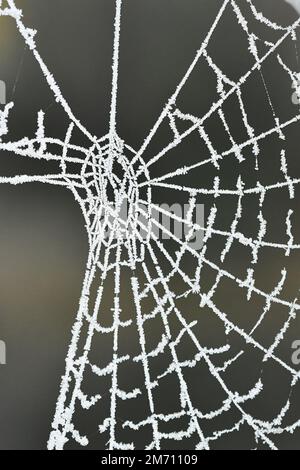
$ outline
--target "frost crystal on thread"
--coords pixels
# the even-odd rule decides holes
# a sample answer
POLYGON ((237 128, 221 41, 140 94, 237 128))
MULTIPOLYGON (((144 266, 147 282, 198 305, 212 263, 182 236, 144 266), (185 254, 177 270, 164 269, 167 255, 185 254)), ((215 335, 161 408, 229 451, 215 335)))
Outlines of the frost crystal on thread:
MULTIPOLYGON (((297 84, 298 72, 285 63, 279 51, 283 42, 295 41, 300 19, 288 27, 280 26, 260 13, 252 0, 226 0, 220 3, 219 11, 191 64, 138 151, 126 144, 117 133, 117 113, 119 54, 123 0, 116 0, 113 54, 111 108, 108 134, 100 138, 93 136, 76 117, 38 51, 35 38, 37 32, 25 26, 21 12, 12 0, 0 3, 0 15, 13 18, 21 35, 37 62, 57 102, 63 109, 69 121, 64 140, 47 136, 44 110, 38 112, 35 136, 9 141, 9 117, 13 110, 13 103, 8 103, 0 112, 0 149, 22 157, 57 162, 60 172, 33 176, 0 177, 0 183, 19 184, 38 182, 65 187, 72 192, 82 211, 88 235, 89 251, 82 291, 49 440, 47 448, 61 450, 71 442, 88 447, 96 429, 81 431, 81 417, 91 409, 97 422, 96 434, 105 436, 108 449, 130 450, 137 447, 135 436, 145 429, 145 449, 165 449, 165 442, 188 441, 187 446, 200 450, 213 448, 219 440, 247 428, 253 437, 253 447, 277 448, 276 439, 278 435, 295 433, 300 426, 300 417, 292 422, 289 413, 300 375, 288 362, 281 359, 278 350, 298 314, 300 307, 297 299, 285 300, 284 293, 288 272, 284 267, 271 291, 260 289, 255 270, 263 249, 276 250, 288 257, 300 249, 293 230, 294 214, 291 207, 284 216, 286 242, 268 241, 268 222, 264 208, 267 196, 276 191, 287 191, 290 201, 294 200, 300 177, 292 176, 286 149, 287 132, 300 121, 299 108, 294 107, 295 115, 282 120, 277 114, 263 74, 263 67, 271 58, 289 78, 291 86, 297 84), (226 75, 213 57, 210 44, 228 9, 246 38, 252 66, 236 80, 226 75), (264 152, 263 147, 268 138, 274 138, 279 145, 280 179, 275 182, 262 183, 257 176, 255 185, 248 187, 240 174, 234 187, 224 187, 221 165, 231 157, 238 166, 247 161, 249 150, 258 175, 264 152), (265 392, 263 370, 270 361, 289 375, 290 387, 288 397, 276 416, 266 420, 258 418, 251 405, 265 392), (202 61, 215 78, 217 99, 202 116, 185 111, 180 98, 193 73, 202 61), (159 187, 187 197, 189 210, 182 221, 186 227, 184 240, 172 234, 153 214, 166 212, 155 201, 155 192, 159 187), (218 305, 219 291, 230 283, 243 293, 249 303, 256 297, 262 304, 261 314, 244 328, 229 313, 218 305), (179 147, 196 133, 209 157, 176 168, 160 176, 153 176, 150 169, 174 149, 179 147), (260 131, 250 119, 245 98, 247 84, 254 74, 260 75, 272 117, 273 127, 260 131), (246 354, 248 349, 260 353, 261 375, 248 389, 239 392, 231 386, 227 374, 246 354), (207 311, 222 328, 223 344, 204 345, 196 326, 203 311, 207 311), (240 228, 246 197, 257 197, 258 208, 256 237, 246 236, 240 228), (196 399, 202 380, 198 371, 209 376, 221 397, 217 407, 206 409, 196 399), (284 319, 271 343, 265 346, 258 333, 275 306, 285 311, 284 319), (159 403, 161 384, 171 377, 175 379, 178 392, 178 410, 163 412, 159 403), (251 260, 242 277, 234 274, 225 265, 235 245, 248 249, 251 260), (230 197, 236 200, 235 214, 228 230, 218 228, 218 201, 230 197), (210 167, 217 172, 210 187, 194 187, 181 181, 202 167, 210 167), (240 142, 234 134, 226 105, 233 96, 238 105, 245 138, 240 142), (221 127, 228 139, 229 147, 220 153, 206 124, 217 115, 221 127), (198 198, 209 196, 215 199, 204 227, 193 222, 198 198), (160 128, 168 125, 171 141, 157 153, 146 158, 147 151, 160 128), (94 352, 96 342, 107 337, 111 338, 112 358, 108 363, 100 365, 94 352), (131 354, 123 353, 120 344, 126 330, 135 331, 140 351, 131 354), (143 400, 145 415, 143 419, 124 417, 124 404, 135 403, 139 399, 143 400), (252 29, 253 20, 277 35, 276 41, 260 39, 252 29), (86 392, 86 384, 91 374, 95 380, 106 384, 106 394, 86 392), (218 262, 209 258, 209 243, 215 236, 223 242, 218 262), (131 280, 126 288, 131 310, 129 318, 124 315, 123 277, 131 280), (184 301, 189 298, 197 299, 197 316, 184 312, 184 301), (197 252, 188 242, 200 231, 204 233, 203 246, 197 252), (161 335, 155 344, 149 338, 149 326, 160 322, 161 335), (140 385, 131 387, 131 366, 136 366, 142 374, 140 385), (76 129, 90 142, 88 147, 76 145, 72 140, 76 129), (113 296, 110 312, 110 324, 103 323, 103 310, 107 310, 107 295, 113 296), (156 235, 160 229, 177 246, 173 251, 156 235), (164 369, 155 373, 151 363, 168 356, 164 369), (188 340, 190 357, 182 358, 182 343, 188 340), (213 274, 214 280, 207 289, 204 281, 207 270, 213 274), (240 340, 240 346, 237 350, 230 343, 231 334, 240 340), (246 19, 240 5, 247 6, 252 22, 246 19), (124 221, 121 212, 124 202, 128 207, 128 217, 124 221), (128 377, 122 386, 121 379, 125 370, 128 377), (71 171, 71 164, 77 164, 78 172, 71 171), (194 372, 194 384, 190 379, 190 371, 194 372), (50 150, 55 146, 59 150, 57 154, 50 150)), ((175 221, 177 216, 169 212, 169 217, 175 221)))
POLYGON ((296 9, 299 14, 300 12, 300 1, 298 0, 285 0, 290 4, 296 9))

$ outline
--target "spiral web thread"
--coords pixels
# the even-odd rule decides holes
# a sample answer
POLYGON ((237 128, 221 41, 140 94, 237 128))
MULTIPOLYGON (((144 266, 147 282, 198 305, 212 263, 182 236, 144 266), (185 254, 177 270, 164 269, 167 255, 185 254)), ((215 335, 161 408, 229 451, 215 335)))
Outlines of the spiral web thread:
POLYGON ((298 73, 286 64, 278 51, 283 42, 295 41, 300 19, 287 28, 266 19, 250 0, 226 0, 222 2, 215 20, 189 68, 138 151, 125 144, 117 133, 117 106, 119 53, 122 7, 126 8, 126 1, 117 0, 114 32, 113 71, 109 133, 100 139, 92 135, 75 116, 38 51, 35 39, 36 32, 24 25, 21 12, 12 0, 1 2, 0 15, 13 18, 18 30, 37 62, 49 86, 68 118, 69 124, 64 140, 46 136, 43 110, 38 113, 36 135, 16 141, 9 141, 9 119, 14 104, 9 102, 0 113, 0 149, 18 156, 57 162, 59 172, 33 176, 0 177, 0 183, 13 185, 36 182, 65 187, 72 192, 82 211, 88 235, 89 253, 79 308, 72 332, 72 337, 48 445, 48 449, 63 449, 68 442, 89 446, 89 432, 82 433, 80 420, 75 424, 76 413, 97 409, 103 397, 99 394, 87 395, 84 390, 87 370, 99 378, 108 378, 109 409, 102 422, 98 422, 98 434, 107 436, 107 448, 124 450, 136 448, 133 439, 122 442, 117 437, 120 428, 128 432, 128 436, 147 428, 149 437, 145 449, 164 449, 164 442, 190 440, 196 449, 210 449, 218 439, 247 427, 255 437, 256 445, 276 450, 275 436, 297 432, 300 420, 287 420, 294 392, 300 377, 300 373, 277 355, 278 348, 297 316, 300 306, 297 299, 286 300, 281 296, 288 272, 283 269, 278 283, 270 293, 257 287, 254 271, 261 249, 276 249, 289 257, 300 248, 293 236, 293 210, 286 214, 286 243, 266 241, 267 224, 262 211, 266 195, 276 191, 288 191, 290 200, 294 200, 299 178, 290 175, 285 147, 286 131, 300 121, 299 109, 295 106, 295 115, 283 122, 277 114, 265 84, 265 90, 274 120, 274 126, 260 134, 255 131, 255 123, 250 123, 244 99, 244 88, 255 72, 260 72, 263 81, 263 65, 273 58, 288 76, 292 85, 298 88, 298 73), (182 310, 180 301, 190 295, 197 296, 199 308, 207 308, 223 326, 225 337, 235 332, 244 344, 262 353, 262 363, 273 362, 289 374, 290 392, 285 404, 271 421, 263 421, 247 410, 247 405, 264 391, 264 383, 261 377, 246 394, 231 389, 225 378, 226 373, 244 354, 243 350, 230 357, 230 342, 211 348, 202 345, 195 331, 196 320, 191 322, 182 310), (213 187, 191 187, 173 182, 176 177, 189 174, 203 166, 213 166, 219 173, 222 160, 234 156, 238 165, 244 161, 244 151, 251 148, 258 169, 262 143, 269 137, 278 137, 280 144, 281 179, 273 184, 246 187, 240 176, 235 188, 222 187, 222 174, 215 177, 213 187), (211 41, 229 8, 248 41, 248 50, 253 66, 235 82, 225 75, 210 53, 211 41), (179 109, 177 102, 194 71, 202 60, 215 76, 218 99, 202 117, 189 114, 179 109), (255 294, 263 301, 264 307, 254 326, 248 331, 231 321, 230 315, 217 306, 214 294, 224 280, 229 281, 245 292, 249 303, 255 294), (154 203, 152 196, 158 187, 186 194, 190 204, 183 220, 171 213, 165 215, 183 222, 187 229, 185 239, 181 240, 170 232, 152 216, 152 211, 165 211, 154 203), (151 177, 151 167, 195 133, 199 134, 201 142, 205 144, 209 157, 192 164, 182 166, 159 177, 151 177), (237 201, 237 210, 229 232, 215 228, 217 209, 213 206, 207 218, 206 226, 199 226, 193 220, 198 195, 210 195, 214 198, 234 197, 237 201), (194 402, 195 391, 191 390, 186 377, 187 370, 196 370, 200 362, 225 397, 217 408, 204 413, 194 402), (256 238, 249 238, 238 230, 245 197, 258 195, 261 210, 258 218, 260 227, 256 238), (252 265, 245 278, 238 278, 221 266, 235 243, 248 248, 252 257, 252 265), (157 391, 161 382, 170 375, 176 378, 179 389, 178 410, 173 413, 157 412, 157 391), (254 336, 275 304, 286 309, 285 321, 269 346, 264 345, 254 336), (240 143, 234 139, 224 106, 232 95, 238 99, 241 120, 248 137, 240 143), (215 150, 213 139, 205 127, 210 116, 218 116, 229 138, 230 146, 223 154, 215 150), (142 395, 146 397, 146 417, 141 420, 118 420, 119 403, 132 403, 142 395), (112 360, 101 368, 92 358, 95 337, 112 337, 112 360), (119 386, 119 371, 130 363, 136 363, 143 372, 143 384, 130 390, 130 376, 125 390, 119 386), (161 126, 167 122, 173 137, 166 147, 146 161, 145 152, 161 126), (120 333, 133 326, 139 339, 140 351, 138 355, 122 355, 119 351, 120 333), (278 36, 275 42, 264 41, 255 35, 239 7, 247 3, 253 19, 278 36), (125 269, 129 277, 132 302, 132 317, 127 319, 122 318, 122 273, 125 269), (109 278, 113 280, 113 300, 110 326, 102 326, 102 302, 109 278), (215 236, 222 237, 224 244, 219 265, 206 257, 208 241, 215 236), (162 321, 161 339, 155 347, 149 348, 146 326, 158 318, 162 321), (169 365, 161 374, 154 376, 150 361, 166 354, 170 357, 169 365), (184 337, 194 345, 196 353, 187 360, 181 360, 178 351, 184 337), (204 268, 209 268, 215 275, 215 281, 209 291, 203 291, 200 279, 204 268), (173 254, 155 233, 155 225, 175 242, 177 249, 173 254), (87 148, 71 143, 74 129, 81 132, 90 143, 87 148), (204 232, 203 246, 199 252, 188 243, 200 231, 204 232), (184 293, 175 293, 170 281, 178 275, 185 285, 184 293), (220 426, 219 418, 233 411, 235 418, 229 427, 220 426), (120 207, 125 200, 132 211, 125 222, 120 215, 120 207), (196 260, 194 275, 186 272, 186 256, 196 260), (143 312, 143 303, 150 298, 154 306, 147 313, 143 312), (180 326, 175 336, 169 321, 175 317, 180 326), (108 195, 108 187, 112 188, 115 203, 113 208, 108 195), (173 431, 163 431, 163 425, 177 423, 173 431), (116 164, 122 168, 122 179, 113 171, 116 164), (69 171, 70 164, 78 164, 78 172, 69 171), (167 273, 161 265, 161 258, 168 267, 167 273), (103 235, 109 229, 109 238, 103 235), (260 52, 262 43, 265 53, 260 52), (57 148, 56 154, 49 149, 57 148))

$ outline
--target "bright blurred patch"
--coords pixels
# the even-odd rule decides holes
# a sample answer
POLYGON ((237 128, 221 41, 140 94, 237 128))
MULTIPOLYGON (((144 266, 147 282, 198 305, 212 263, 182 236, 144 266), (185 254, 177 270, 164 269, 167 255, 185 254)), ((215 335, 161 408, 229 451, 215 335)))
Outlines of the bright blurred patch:
POLYGON ((300 0, 286 0, 286 2, 292 5, 300 15, 300 0))

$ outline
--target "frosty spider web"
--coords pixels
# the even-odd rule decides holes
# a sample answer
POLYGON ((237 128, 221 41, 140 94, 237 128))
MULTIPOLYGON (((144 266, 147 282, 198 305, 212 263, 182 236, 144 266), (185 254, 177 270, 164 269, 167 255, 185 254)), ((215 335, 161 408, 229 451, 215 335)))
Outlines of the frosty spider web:
POLYGON ((25 26, 21 12, 12 0, 1 2, 0 14, 14 19, 18 30, 37 62, 57 102, 63 109, 69 121, 64 140, 47 136, 44 111, 38 113, 36 136, 9 141, 9 122, 14 103, 8 103, 0 114, 0 149, 18 156, 58 163, 58 172, 41 175, 21 175, 0 178, 1 184, 45 183, 69 189, 82 210, 88 237, 89 251, 82 291, 47 448, 61 450, 72 444, 88 447, 93 439, 103 438, 108 449, 130 450, 136 448, 163 449, 179 440, 185 448, 211 449, 226 437, 244 432, 249 433, 249 447, 277 449, 278 436, 294 435, 300 427, 300 418, 292 412, 300 373, 278 353, 281 344, 295 322, 300 306, 297 299, 284 296, 288 272, 283 266, 275 286, 268 291, 260 286, 255 269, 264 250, 277 251, 289 260, 300 247, 295 238, 293 205, 300 179, 289 171, 288 132, 300 122, 299 107, 293 107, 294 114, 283 119, 277 112, 264 73, 264 66, 273 59, 292 85, 298 88, 298 71, 284 61, 279 49, 288 41, 296 42, 300 19, 286 28, 268 19, 257 10, 253 1, 221 0, 218 13, 194 59, 138 151, 120 139, 117 130, 117 115, 121 21, 126 2, 116 0, 111 105, 108 134, 100 138, 93 136, 75 115, 37 49, 35 31, 25 26), (244 36, 251 65, 237 80, 225 73, 215 59, 210 46, 228 10, 244 36), (214 76, 217 98, 203 114, 197 115, 185 108, 183 94, 200 63, 214 76), (255 405, 267 388, 266 370, 269 363, 287 375, 289 386, 285 401, 272 418, 262 419, 255 405), (286 194, 290 205, 284 216, 285 240, 269 241, 265 207, 267 198, 275 193, 286 194), (246 93, 248 83, 258 75, 263 88, 268 110, 272 117, 272 126, 262 130, 249 115, 246 93), (227 292, 229 285, 254 306, 254 296, 260 303, 259 314, 249 319, 246 327, 221 305, 220 292, 227 292), (175 168, 158 175, 153 171, 175 150, 179 150, 196 134, 202 149, 195 161, 189 163, 184 151, 175 168), (254 359, 259 365, 259 376, 246 391, 244 384, 232 385, 230 373, 248 354, 255 354, 254 359), (230 160, 238 170, 249 160, 254 169, 255 183, 248 187, 239 173, 234 186, 226 187, 223 182, 223 165, 230 160), (265 183, 260 181, 265 154, 264 145, 270 141, 275 142, 280 171, 277 180, 265 183), (155 203, 159 188, 188 203, 187 213, 181 218, 155 203), (258 224, 256 236, 249 236, 240 229, 248 198, 255 198, 258 224), (218 203, 229 199, 234 202, 235 209, 229 229, 220 228, 218 203), (237 275, 228 264, 235 246, 247 251, 250 262, 245 256, 244 276, 237 275), (262 341, 261 333, 272 312, 280 309, 280 325, 269 343, 262 341), (208 128, 211 119, 216 119, 227 138, 228 147, 220 152, 208 128), (234 99, 238 106, 243 140, 234 133, 226 105, 234 99), (206 224, 201 226, 195 222, 196 207, 201 197, 212 198, 206 224), (185 237, 181 240, 155 216, 157 212, 185 225, 185 237), (219 336, 206 338, 198 328, 204 311, 215 324, 219 336), (191 183, 195 172, 207 168, 215 172, 211 186, 191 183), (157 152, 151 152, 151 145, 161 128, 167 126, 170 140, 157 152), (138 351, 123 352, 127 331, 137 339, 138 351), (98 346, 106 341, 111 345, 111 359, 102 364, 98 346), (261 39, 252 29, 254 23, 271 33, 272 39, 261 39), (209 390, 216 390, 215 406, 205 404, 205 386, 209 390), (198 232, 203 233, 203 246, 198 251, 189 243, 198 232), (75 130, 83 135, 90 144, 81 147, 72 140, 75 130), (213 239, 220 239, 221 249, 217 256, 211 256, 210 244, 213 239), (176 408, 170 411, 163 396, 176 395, 176 408), (126 220, 120 215, 124 201, 129 208, 126 220), (143 412, 135 414, 136 402, 143 412), (164 235, 162 240, 157 234, 157 228, 164 235), (192 313, 188 298, 195 306, 192 313))

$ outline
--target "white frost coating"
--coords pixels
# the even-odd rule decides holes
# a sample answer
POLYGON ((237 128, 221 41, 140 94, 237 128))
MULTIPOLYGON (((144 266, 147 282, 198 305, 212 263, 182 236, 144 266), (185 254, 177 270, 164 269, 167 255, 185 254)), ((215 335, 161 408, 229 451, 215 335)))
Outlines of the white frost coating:
POLYGON ((9 115, 10 110, 14 107, 13 103, 8 103, 5 107, 3 111, 1 109, 0 112, 0 140, 1 138, 1 137, 7 134, 8 130, 7 123, 9 115))
MULTIPOLYGON (((17 156, 39 159, 57 164, 58 172, 41 175, 20 175, 0 178, 0 182, 14 185, 34 182, 45 183, 64 187, 72 192, 82 211, 88 236, 89 252, 78 312, 75 321, 48 445, 49 449, 62 450, 71 440, 82 446, 89 446, 89 436, 82 435, 76 413, 97 411, 108 397, 109 406, 96 431, 105 437, 109 449, 128 450, 135 448, 135 442, 120 442, 119 431, 126 428, 139 433, 145 428, 151 429, 151 440, 144 446, 148 449, 164 449, 164 441, 192 439, 196 449, 210 449, 215 441, 248 427, 258 445, 276 450, 274 437, 282 433, 294 433, 300 426, 300 418, 292 423, 286 420, 294 390, 300 377, 300 373, 277 355, 279 347, 300 311, 298 300, 287 300, 283 297, 288 271, 284 267, 274 286, 267 292, 258 286, 255 269, 263 250, 276 250, 288 257, 300 249, 293 230, 293 210, 289 209, 285 217, 286 239, 282 241, 269 241, 268 222, 264 203, 267 196, 279 190, 293 200, 300 181, 293 173, 285 147, 287 130, 300 123, 299 109, 295 106, 295 115, 282 121, 277 114, 263 73, 265 61, 274 59, 295 88, 300 73, 284 62, 279 52, 280 45, 289 40, 295 41, 300 19, 288 27, 277 25, 258 11, 252 0, 246 0, 253 19, 278 35, 275 42, 265 41, 252 32, 250 24, 236 0, 220 1, 220 9, 194 59, 157 119, 140 149, 136 152, 121 140, 117 131, 117 108, 122 0, 116 0, 113 51, 111 104, 108 134, 99 139, 91 134, 75 116, 51 73, 38 52, 35 40, 36 31, 24 26, 21 10, 17 9, 13 0, 7 0, 5 8, 0 0, 0 15, 13 18, 20 33, 32 53, 57 101, 69 118, 64 140, 47 137, 45 111, 38 112, 35 136, 9 142, 9 114, 13 112, 13 103, 9 103, 0 112, 0 150, 17 156), (264 421, 246 412, 248 401, 255 401, 264 391, 264 375, 246 391, 239 392, 228 386, 226 373, 244 356, 247 347, 260 351, 263 365, 270 361, 285 371, 290 376, 290 390, 288 399, 272 420, 264 421), (247 40, 252 67, 236 81, 226 75, 215 61, 209 48, 211 39, 229 8, 247 40), (278 139, 281 180, 266 184, 258 180, 248 188, 240 175, 232 188, 224 186, 222 175, 222 162, 233 157, 237 166, 252 157, 254 168, 258 171, 264 157, 262 147, 267 138, 278 139), (196 116, 182 109, 177 102, 194 71, 203 60, 215 78, 218 99, 203 116, 196 116), (225 280, 242 291, 249 303, 256 295, 262 302, 262 311, 246 331, 231 320, 230 312, 224 312, 215 300, 225 280), (159 176, 151 176, 151 167, 195 132, 206 148, 207 156, 191 165, 182 164, 176 169, 159 176), (274 124, 271 128, 259 132, 247 112, 245 86, 254 74, 260 75, 274 124), (196 375, 199 365, 203 366, 224 398, 215 408, 204 412, 195 403, 195 393, 186 377, 192 370, 196 375), (194 223, 194 215, 198 195, 211 195, 214 199, 234 197, 236 210, 231 223, 225 231, 216 225, 220 215, 217 204, 210 208, 205 226, 194 223), (157 186, 187 195, 189 212, 182 218, 155 204, 152 195, 157 186), (224 328, 224 342, 209 347, 202 345, 197 335, 202 308, 207 309, 224 328), (173 413, 161 413, 157 396, 161 383, 171 377, 175 378, 178 385, 178 410, 173 413), (286 312, 278 332, 270 345, 261 344, 256 335, 276 305, 286 312), (238 277, 224 267, 235 245, 248 248, 250 256, 250 267, 246 267, 244 277, 238 277), (174 178, 190 174, 205 165, 210 166, 218 173, 206 187, 190 187, 179 184, 174 178), (258 207, 256 234, 252 239, 241 232, 240 226, 246 199, 256 198, 258 207), (147 399, 146 419, 120 419, 118 412, 121 403, 135 403, 141 396, 147 399), (169 125, 171 140, 165 147, 145 162, 144 155, 161 124, 169 125), (240 142, 232 129, 225 103, 234 96, 239 106, 241 122, 244 128, 244 140, 240 142), (216 115, 228 139, 228 149, 220 153, 207 128, 207 120, 216 115), (120 384, 120 372, 130 366, 140 367, 144 380, 138 387, 120 384), (181 240, 152 216, 155 211, 185 225, 185 239, 181 240), (94 341, 100 338, 111 337, 112 355, 104 364, 97 363, 94 341), (128 330, 134 328, 139 341, 140 352, 133 354, 121 353, 121 339, 128 330), (124 318, 122 302, 122 275, 131 280, 131 319, 124 318), (85 387, 89 373, 96 379, 110 381, 105 393, 86 394, 85 387), (182 301, 190 295, 197 299, 199 306, 199 320, 189 320, 189 312, 182 312, 182 301), (208 244, 214 236, 223 241, 219 264, 208 257, 208 244), (163 328, 155 344, 150 349, 148 342, 149 323, 159 319, 163 328), (237 418, 227 428, 217 423, 210 433, 206 423, 231 412, 237 418), (110 323, 103 324, 104 299, 108 291, 112 300, 110 323), (88 148, 72 144, 73 129, 79 130, 89 141, 88 148), (199 230, 204 233, 203 248, 198 252, 188 243, 199 230), (157 235, 158 228, 177 245, 176 253, 171 253, 157 235), (161 373, 154 373, 151 363, 167 355, 170 361, 161 373), (193 345, 194 354, 182 360, 179 350, 186 339, 193 345), (203 287, 202 275, 208 268, 216 277, 206 292, 203 287), (243 343, 243 349, 237 352, 230 345, 230 333, 237 335, 243 343), (184 292, 174 292, 171 281, 177 274, 186 287, 184 292), (162 423, 175 423, 182 420, 175 431, 162 431, 162 423), (194 274, 187 273, 184 261, 188 256, 195 266, 194 274), (129 220, 122 220, 121 209, 125 200, 129 207, 129 220), (172 331, 170 317, 179 324, 179 331, 172 331), (149 300, 153 308, 144 313, 143 304, 149 300), (161 264, 162 258, 171 270, 166 274, 161 264), (121 178, 113 170, 119 164, 123 173, 121 178), (70 163, 79 167, 78 172, 70 171, 70 163), (264 54, 260 53, 259 43, 264 45, 264 54), (115 194, 112 206, 109 193, 115 194), (140 236, 142 229, 148 237, 140 236)), ((299 2, 287 0, 300 12, 299 2)))

